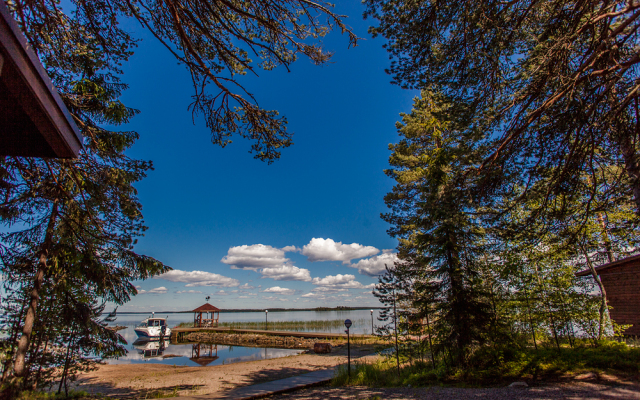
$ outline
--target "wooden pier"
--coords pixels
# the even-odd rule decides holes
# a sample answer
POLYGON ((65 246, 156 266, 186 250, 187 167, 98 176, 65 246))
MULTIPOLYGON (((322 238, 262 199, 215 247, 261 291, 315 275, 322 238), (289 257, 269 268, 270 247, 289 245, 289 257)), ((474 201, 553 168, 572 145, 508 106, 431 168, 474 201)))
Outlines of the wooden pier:
MULTIPOLYGON (((206 328, 184 327, 171 328, 171 341, 175 343, 180 342, 184 335, 195 332, 209 332, 235 334, 253 334, 275 336, 310 338, 333 339, 347 339, 347 333, 333 333, 311 332, 276 331, 272 330, 237 329, 233 329, 226 327, 210 327, 206 328)), ((375 336, 360 334, 350 334, 351 338, 371 338, 375 336)))

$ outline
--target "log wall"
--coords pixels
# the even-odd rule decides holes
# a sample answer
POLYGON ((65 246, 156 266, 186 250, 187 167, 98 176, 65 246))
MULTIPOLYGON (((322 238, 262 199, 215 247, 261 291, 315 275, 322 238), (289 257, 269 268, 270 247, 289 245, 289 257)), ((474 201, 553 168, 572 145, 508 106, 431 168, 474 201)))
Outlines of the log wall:
POLYGON ((611 267, 598 270, 599 275, 607 294, 608 303, 610 307, 610 317, 618 324, 632 324, 633 326, 624 332, 625 335, 640 336, 640 259, 636 257, 632 257, 627 261, 611 267))

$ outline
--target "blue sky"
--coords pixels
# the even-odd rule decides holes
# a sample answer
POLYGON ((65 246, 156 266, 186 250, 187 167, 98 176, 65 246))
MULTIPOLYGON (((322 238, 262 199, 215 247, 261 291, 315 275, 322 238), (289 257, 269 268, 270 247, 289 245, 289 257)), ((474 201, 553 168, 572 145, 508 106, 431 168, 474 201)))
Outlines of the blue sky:
POLYGON ((193 119, 188 107, 193 91, 188 73, 153 37, 132 23, 125 27, 143 40, 124 69, 123 81, 131 86, 122 99, 125 104, 141 111, 125 128, 137 131, 141 138, 128 153, 135 158, 153 161, 155 169, 137 186, 148 231, 135 250, 158 259, 175 269, 170 274, 137 283, 140 294, 118 309, 122 311, 162 310, 190 310, 202 304, 206 295, 211 295, 211 303, 221 308, 315 307, 344 305, 371 306, 378 304, 370 291, 384 262, 393 262, 396 240, 387 236, 388 225, 379 217, 386 209, 383 199, 394 183, 383 174, 389 155, 388 144, 398 140, 395 124, 401 112, 409 112, 416 93, 390 84, 390 77, 383 71, 390 64, 381 39, 372 39, 366 29, 374 22, 362 19, 363 6, 357 1, 342 1, 334 10, 349 17, 345 21, 362 39, 357 47, 348 49, 348 38, 335 31, 323 40, 325 49, 335 52, 331 64, 319 67, 304 58, 291 65, 291 73, 284 68, 259 72, 259 77, 245 76, 240 82, 253 94, 263 108, 277 110, 288 119, 295 145, 283 150, 281 159, 270 165, 252 158, 249 142, 240 139, 223 149, 213 145, 203 119, 193 119))

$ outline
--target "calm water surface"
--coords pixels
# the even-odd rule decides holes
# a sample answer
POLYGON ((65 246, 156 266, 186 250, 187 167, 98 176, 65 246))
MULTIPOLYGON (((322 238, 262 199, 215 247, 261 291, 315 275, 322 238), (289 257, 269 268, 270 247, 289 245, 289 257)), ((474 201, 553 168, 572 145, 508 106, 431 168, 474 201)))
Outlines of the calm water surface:
MULTIPOLYGON (((117 360, 106 360, 110 364, 151 363, 186 366, 209 366, 256 360, 289 356, 301 353, 301 350, 268 348, 259 348, 236 346, 200 344, 184 344, 174 345, 167 342, 163 349, 158 341, 146 342, 137 341, 137 336, 134 331, 134 327, 152 314, 124 314, 118 313, 117 320, 109 325, 127 326, 120 333, 128 342, 127 349, 129 354, 117 360)), ((268 321, 301 321, 351 319, 354 323, 350 329, 351 333, 371 333, 371 315, 369 310, 353 310, 349 311, 304 311, 268 312, 268 321)), ((263 322, 266 316, 263 312, 220 313, 220 322, 263 322)), ((159 313, 154 316, 167 318, 169 327, 173 327, 182 322, 193 322, 193 313, 159 313)), ((324 328, 321 330, 336 333, 344 332, 344 328, 338 328, 328 329, 324 328)), ((376 325, 379 310, 374 310, 373 317, 376 325)))

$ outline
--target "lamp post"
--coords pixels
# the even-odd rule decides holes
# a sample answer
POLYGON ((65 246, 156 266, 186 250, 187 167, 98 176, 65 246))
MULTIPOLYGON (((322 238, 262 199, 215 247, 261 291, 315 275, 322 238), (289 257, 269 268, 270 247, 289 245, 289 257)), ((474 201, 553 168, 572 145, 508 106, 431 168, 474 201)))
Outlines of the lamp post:
POLYGON ((374 327, 373 314, 373 310, 374 309, 370 310, 371 315, 371 319, 372 333, 372 337, 375 333, 374 332, 374 327))
POLYGON ((350 330, 350 326, 352 326, 352 322, 350 319, 346 319, 344 323, 344 324, 347 329, 346 331, 348 340, 348 377, 350 381, 350 369, 351 371, 350 364, 350 334, 349 336, 350 330))
POLYGON ((265 330, 268 330, 268 309, 265 309, 265 330))

